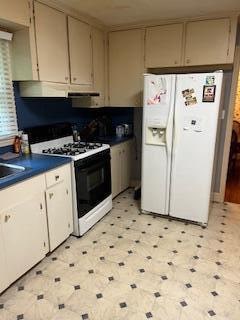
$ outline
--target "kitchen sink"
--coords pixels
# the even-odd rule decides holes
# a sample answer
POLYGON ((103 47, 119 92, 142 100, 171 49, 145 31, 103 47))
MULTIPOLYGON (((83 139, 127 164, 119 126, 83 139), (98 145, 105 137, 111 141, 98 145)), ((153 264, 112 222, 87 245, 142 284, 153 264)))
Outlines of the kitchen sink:
POLYGON ((12 165, 8 164, 0 163, 0 179, 2 179, 10 176, 15 175, 25 170, 25 168, 21 166, 16 165, 12 165))

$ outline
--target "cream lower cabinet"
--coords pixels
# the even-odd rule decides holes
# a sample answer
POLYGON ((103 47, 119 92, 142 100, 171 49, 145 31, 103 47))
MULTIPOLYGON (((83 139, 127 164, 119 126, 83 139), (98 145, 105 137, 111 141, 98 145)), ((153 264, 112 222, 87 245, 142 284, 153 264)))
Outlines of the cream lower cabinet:
POLYGON ((51 171, 46 174, 47 189, 46 192, 47 215, 48 223, 49 237, 49 241, 50 251, 52 251, 58 246, 72 233, 73 229, 72 203, 71 182, 71 172, 70 165, 66 165, 51 171))
POLYGON ((6 250, 3 241, 3 231, 2 229, 3 217, 4 219, 3 215, 0 215, 0 293, 9 286, 10 282, 9 278, 7 265, 6 260, 6 250))
POLYGON ((133 150, 133 141, 131 140, 126 142, 115 145, 111 147, 111 167, 112 189, 112 196, 113 198, 126 189, 130 186, 131 171, 131 167, 133 150))
POLYGON ((47 226, 44 191, 45 191, 45 175, 41 175, 3 190, 0 193, 0 201, 1 205, 0 218, 0 237, 1 241, 0 264, 1 274, 0 287, 0 291, 4 290, 8 286, 37 263, 42 260, 48 251, 48 239, 47 226), (4 275, 4 279, 2 279, 2 270, 4 275))
POLYGON ((49 246, 51 251, 68 237, 73 230, 72 202, 71 179, 71 166, 68 164, 43 174, 29 179, 7 188, 0 191, 0 202, 1 206, 0 213, 0 293, 36 264, 43 259, 49 251, 49 246))

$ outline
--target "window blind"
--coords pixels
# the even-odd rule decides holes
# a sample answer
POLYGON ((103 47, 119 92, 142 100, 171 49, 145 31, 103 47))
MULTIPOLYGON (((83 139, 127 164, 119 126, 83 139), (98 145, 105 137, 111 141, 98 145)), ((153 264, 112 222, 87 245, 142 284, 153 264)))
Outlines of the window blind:
POLYGON ((6 40, 0 39, 0 139, 8 138, 17 134, 18 129, 17 124, 16 110, 14 96, 12 79, 11 70, 10 57, 9 42, 6 40))

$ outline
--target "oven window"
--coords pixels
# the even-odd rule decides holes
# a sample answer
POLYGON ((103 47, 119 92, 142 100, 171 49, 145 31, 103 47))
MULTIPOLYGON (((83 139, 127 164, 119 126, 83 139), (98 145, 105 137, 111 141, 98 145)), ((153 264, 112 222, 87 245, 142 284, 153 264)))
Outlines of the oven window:
POLYGON ((104 183, 104 169, 102 168, 100 169, 92 172, 88 174, 87 179, 87 187, 88 191, 90 191, 94 189, 98 186, 104 183))

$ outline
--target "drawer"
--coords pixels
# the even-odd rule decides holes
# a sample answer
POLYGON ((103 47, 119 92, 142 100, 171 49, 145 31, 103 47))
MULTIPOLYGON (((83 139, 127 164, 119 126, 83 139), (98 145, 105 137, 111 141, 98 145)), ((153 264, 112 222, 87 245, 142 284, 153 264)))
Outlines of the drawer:
POLYGON ((70 165, 65 165, 50 171, 46 173, 46 184, 47 188, 51 187, 51 186, 60 182, 61 181, 68 179, 70 179, 71 172, 70 169, 70 165))

